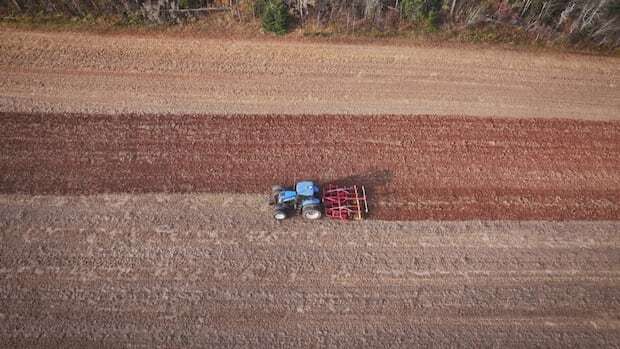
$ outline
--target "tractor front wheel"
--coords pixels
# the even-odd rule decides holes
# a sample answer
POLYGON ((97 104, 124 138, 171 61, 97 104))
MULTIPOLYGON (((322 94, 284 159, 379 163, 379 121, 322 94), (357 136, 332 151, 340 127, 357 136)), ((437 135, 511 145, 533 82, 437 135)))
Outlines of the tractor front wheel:
POLYGON ((322 217, 322 213, 319 206, 307 206, 302 208, 302 216, 306 219, 310 220, 314 220, 318 219, 322 217))
POLYGON ((285 219, 286 219, 287 215, 285 211, 281 210, 275 210, 273 216, 277 221, 281 221, 285 219))

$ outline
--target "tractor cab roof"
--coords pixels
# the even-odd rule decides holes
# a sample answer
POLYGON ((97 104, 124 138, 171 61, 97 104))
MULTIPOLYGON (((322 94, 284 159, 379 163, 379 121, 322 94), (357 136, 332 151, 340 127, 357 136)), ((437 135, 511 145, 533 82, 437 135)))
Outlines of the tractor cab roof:
POLYGON ((319 187, 314 182, 310 181, 301 181, 296 184, 296 189, 297 195, 306 196, 312 196, 316 195, 319 191, 319 187))

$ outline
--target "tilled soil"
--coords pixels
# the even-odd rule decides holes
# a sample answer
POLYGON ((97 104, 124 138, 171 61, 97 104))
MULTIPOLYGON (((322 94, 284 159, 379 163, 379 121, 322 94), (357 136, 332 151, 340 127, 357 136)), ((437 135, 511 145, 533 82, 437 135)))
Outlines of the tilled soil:
POLYGON ((620 60, 615 57, 598 57, 569 54, 512 51, 487 48, 443 48, 305 43, 270 41, 234 41, 158 36, 116 35, 112 36, 71 33, 47 33, 13 30, 0 27, 0 111, 112 113, 157 113, 332 114, 420 114, 593 119, 618 120, 620 116, 620 60))
POLYGON ((620 123, 553 119, 526 119, 520 120, 438 116, 312 116, 214 116, 34 114, 4 113, 0 115, 0 193, 53 194, 137 193, 154 192, 234 192, 267 193, 273 183, 292 184, 295 180, 312 179, 320 182, 362 183, 369 189, 371 217, 392 220, 428 219, 452 220, 471 219, 582 219, 587 220, 620 219, 620 123))
POLYGON ((587 222, 516 222, 504 221, 434 222, 306 222, 297 218, 278 224, 272 220, 261 195, 210 194, 42 196, 0 195, 0 214, 0 347, 275 347, 413 347, 444 346, 549 347, 613 347, 620 343, 620 282, 619 223, 609 221, 587 222))

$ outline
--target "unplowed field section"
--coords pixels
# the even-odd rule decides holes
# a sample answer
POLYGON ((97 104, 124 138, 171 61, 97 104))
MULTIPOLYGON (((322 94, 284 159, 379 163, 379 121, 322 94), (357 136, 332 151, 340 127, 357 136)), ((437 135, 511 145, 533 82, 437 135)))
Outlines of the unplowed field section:
POLYGON ((82 33, 22 31, 0 26, 0 111, 100 113, 104 114, 145 113, 195 114, 206 113, 229 114, 347 114, 351 115, 400 114, 472 115, 493 117, 548 118, 557 117, 596 120, 619 120, 620 59, 614 57, 599 57, 564 53, 534 52, 476 47, 416 47, 402 41, 402 45, 361 45, 301 42, 294 39, 215 40, 188 33, 182 37, 165 35, 99 35, 82 33))
POLYGON ((260 196, 244 194, 123 194, 119 195, 63 196, 0 195, 0 348, 93 348, 289 348, 308 347, 381 348, 452 347, 545 348, 616 348, 620 342, 620 223, 612 221, 582 222, 516 222, 498 221, 438 222, 394 222, 372 221, 342 223, 325 220, 309 223, 294 218, 281 224, 274 222, 260 196))
POLYGON ((620 219, 620 123, 550 119, 484 119, 460 117, 350 116, 257 116, 49 115, 0 113, 0 192, 38 194, 85 194, 119 192, 267 192, 273 183, 291 183, 298 179, 309 178, 321 181, 357 182, 368 186, 373 217, 384 219, 620 219))

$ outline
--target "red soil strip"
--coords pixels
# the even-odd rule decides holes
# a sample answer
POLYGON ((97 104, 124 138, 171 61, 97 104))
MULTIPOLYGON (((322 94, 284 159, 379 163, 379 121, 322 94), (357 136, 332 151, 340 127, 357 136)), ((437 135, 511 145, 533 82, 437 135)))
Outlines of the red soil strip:
POLYGON ((322 182, 335 181, 364 183, 369 188, 372 217, 397 220, 420 219, 556 219, 620 219, 620 122, 549 119, 505 119, 423 116, 253 116, 105 115, 0 113, 0 193, 71 194, 169 192, 268 192, 271 184, 290 184, 296 180, 309 178, 322 182))

